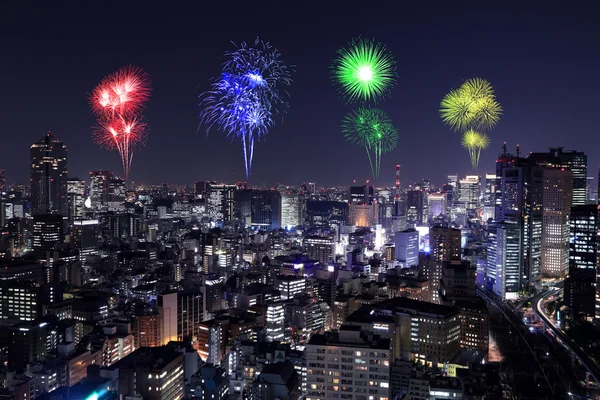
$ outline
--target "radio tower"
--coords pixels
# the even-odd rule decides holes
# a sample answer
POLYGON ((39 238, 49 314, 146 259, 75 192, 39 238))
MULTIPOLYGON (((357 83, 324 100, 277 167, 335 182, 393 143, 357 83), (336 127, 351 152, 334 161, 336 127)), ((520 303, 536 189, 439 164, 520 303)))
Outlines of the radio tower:
POLYGON ((399 216, 400 200, 400 165, 396 165, 396 180, 395 184, 396 188, 395 203, 395 214, 399 216))

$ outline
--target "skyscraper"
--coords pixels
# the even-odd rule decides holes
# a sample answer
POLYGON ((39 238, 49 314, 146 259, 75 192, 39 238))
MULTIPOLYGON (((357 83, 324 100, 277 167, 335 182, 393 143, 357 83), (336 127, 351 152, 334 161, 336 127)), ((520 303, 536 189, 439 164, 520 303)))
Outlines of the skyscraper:
POLYGON ((569 252, 569 225, 568 218, 572 202, 573 190, 573 171, 564 168, 544 169, 543 213, 542 230, 541 265, 542 273, 549 275, 548 276, 564 278, 568 268, 569 252))
POLYGON ((459 200, 465 204, 467 211, 473 211, 479 207, 479 200, 481 193, 481 183, 479 175, 468 175, 464 179, 459 180, 459 200))
POLYGON ((299 194, 293 193, 282 193, 282 227, 294 227, 300 225, 302 222, 302 199, 299 194))
POLYGON ((63 242, 63 218, 59 215, 44 214, 34 216, 33 227, 33 243, 32 245, 34 253, 39 260, 46 260, 46 252, 53 249, 56 244, 63 242))
POLYGON ((432 299, 434 303, 438 302, 438 298, 440 285, 440 281, 442 277, 442 271, 443 263, 450 260, 460 260, 461 252, 461 231, 458 229, 436 226, 430 230, 430 248, 433 262, 429 263, 429 269, 427 276, 431 283, 432 299))
POLYGON ((5 171, 4 169, 0 169, 0 193, 6 191, 6 186, 5 171))
POLYGON ((266 190, 237 190, 234 195, 235 214, 237 218, 244 220, 247 225, 257 228, 270 229, 279 229, 281 226, 281 195, 279 192, 266 190))
POLYGON ((207 206, 208 214, 211 219, 218 222, 228 222, 234 220, 234 194, 237 189, 237 185, 211 183, 208 188, 207 201, 206 200, 207 206))
POLYGON ((67 147, 61 142, 49 131, 44 137, 32 145, 30 151, 31 180, 32 212, 33 215, 44 214, 54 214, 67 216, 67 147))
POLYGON ((423 207, 424 203, 424 191, 420 190, 413 190, 407 191, 406 196, 406 206, 407 224, 412 225, 420 224, 426 222, 427 214, 424 215, 424 211, 423 207))
POLYGON ((395 258, 403 264, 403 267, 409 267, 418 265, 419 261, 419 232, 413 229, 397 232, 395 233, 395 258))
POLYGON ((73 220, 79 218, 83 218, 85 211, 85 182, 77 178, 70 178, 67 182, 68 208, 68 215, 69 223, 72 224, 73 220))
POLYGON ((593 316, 595 307, 597 249, 598 217, 598 208, 596 204, 573 206, 569 218, 570 231, 569 236, 569 264, 567 276, 565 280, 565 304, 571 308, 575 314, 583 313, 588 316, 593 316))
POLYGON ((108 203, 109 190, 110 186, 110 181, 112 178, 112 173, 109 171, 91 171, 90 174, 91 181, 90 188, 90 193, 91 203, 94 210, 99 210, 108 203))

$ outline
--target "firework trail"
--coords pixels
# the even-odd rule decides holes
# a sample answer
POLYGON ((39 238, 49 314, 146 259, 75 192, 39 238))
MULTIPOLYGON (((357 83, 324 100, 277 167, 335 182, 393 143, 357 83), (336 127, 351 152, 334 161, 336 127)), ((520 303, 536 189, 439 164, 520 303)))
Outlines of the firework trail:
POLYGON ((385 97, 396 83, 396 61, 383 44, 367 39, 358 38, 351 40, 347 48, 339 48, 337 56, 333 59, 332 72, 334 81, 340 92, 343 99, 348 103, 357 102, 376 102, 378 98, 385 97))
POLYGON ((210 89, 200 95, 201 103, 200 122, 209 131, 213 128, 220 130, 232 140, 239 139, 242 143, 246 179, 248 180, 252 170, 255 141, 261 139, 274 124, 274 118, 278 115, 282 115, 287 111, 289 94, 284 88, 291 86, 290 68, 283 63, 279 51, 270 44, 257 39, 252 47, 243 42, 233 51, 225 53, 226 61, 223 65, 223 70, 220 76, 214 79, 210 89))
POLYGON ((454 131, 463 132, 462 144, 469 152, 473 168, 477 168, 479 161, 481 150, 487 148, 489 144, 489 138, 486 132, 495 127, 499 121, 502 109, 496 98, 493 88, 488 81, 480 78, 473 78, 464 82, 458 89, 450 91, 442 100, 440 106, 440 114, 442 121, 454 131))
POLYGON ((131 167, 134 151, 137 146, 144 144, 146 133, 146 124, 142 122, 141 112, 145 104, 150 99, 150 83, 149 76, 139 67, 129 66, 120 69, 116 73, 106 76, 92 92, 90 100, 92 112, 97 116, 98 124, 93 133, 94 141, 102 147, 111 150, 117 150, 121 158, 124 174, 127 181, 131 167))
POLYGON ((349 113, 342 121, 342 130, 346 139, 350 142, 357 145, 365 147, 367 153, 372 174, 374 179, 379 178, 381 158, 383 153, 391 151, 397 146, 398 134, 390 119, 382 109, 361 107, 349 113))

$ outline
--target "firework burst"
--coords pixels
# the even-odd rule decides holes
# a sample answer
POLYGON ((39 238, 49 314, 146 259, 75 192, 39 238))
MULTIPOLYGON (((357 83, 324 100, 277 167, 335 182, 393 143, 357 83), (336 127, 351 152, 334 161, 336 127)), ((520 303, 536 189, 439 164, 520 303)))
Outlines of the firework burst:
POLYGON ((502 113, 502 108, 497 101, 493 88, 487 80, 479 78, 473 78, 464 82, 458 89, 450 91, 442 100, 440 106, 440 114, 442 121, 455 131, 463 132, 462 144, 469 152, 473 168, 477 168, 482 150, 489 146, 489 137, 485 133, 496 126, 502 113))
POLYGON ((340 91, 342 98, 347 102, 371 102, 375 103, 378 99, 386 96, 394 85, 396 81, 396 61, 384 45, 373 40, 357 38, 351 40, 347 48, 341 48, 333 61, 332 72, 334 80, 340 91))
POLYGON ((379 178, 381 158, 382 154, 391 151, 397 146, 398 134, 389 117, 383 110, 374 108, 359 107, 358 109, 351 112, 342 120, 342 131, 346 139, 350 142, 357 145, 365 147, 374 180, 379 178))
POLYGON ((274 116, 282 115, 287 111, 289 94, 285 89, 291 85, 290 69, 281 60, 281 53, 269 43, 257 39, 252 47, 243 43, 233 51, 225 53, 226 60, 221 75, 213 81, 209 90, 200 95, 201 103, 200 122, 209 131, 213 128, 220 130, 233 140, 238 139, 242 141, 246 177, 248 181, 252 168, 254 143, 265 135, 274 124, 274 116))
POLYGON ((111 150, 117 150, 120 154, 126 181, 128 178, 132 163, 133 154, 136 147, 144 144, 146 136, 146 124, 142 122, 141 112, 145 104, 149 99, 151 90, 149 76, 140 68, 129 66, 121 69, 115 73, 105 77, 93 91, 90 97, 91 111, 97 116, 98 124, 93 133, 94 141, 102 147, 111 150))

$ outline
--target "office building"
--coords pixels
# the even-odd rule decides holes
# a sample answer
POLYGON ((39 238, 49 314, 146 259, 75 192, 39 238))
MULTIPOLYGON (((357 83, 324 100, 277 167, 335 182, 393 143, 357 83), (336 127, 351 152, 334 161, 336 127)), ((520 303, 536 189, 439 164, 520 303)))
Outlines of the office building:
POLYGON ((349 398, 360 400, 374 399, 381 400, 390 399, 390 363, 392 359, 390 338, 384 338, 375 334, 362 332, 360 326, 342 326, 339 331, 327 332, 323 334, 316 334, 311 337, 305 349, 306 365, 306 398, 313 400, 324 400, 340 398, 340 394, 349 398))
POLYGON ((77 178, 69 178, 67 181, 67 191, 68 211, 67 215, 70 224, 74 220, 83 218, 85 213, 85 199, 86 201, 85 193, 86 187, 85 182, 77 178))
POLYGON ((171 341, 180 341, 196 337, 199 323, 204 320, 204 308, 203 295, 199 290, 193 289, 157 295, 157 304, 160 322, 161 343, 166 344, 171 341))
POLYGON ((47 342, 49 325, 43 322, 27 321, 8 327, 9 340, 8 355, 8 369, 15 371, 24 372, 29 364, 35 361, 41 361, 46 358, 48 347, 47 342))
POLYGON ((427 222, 427 215, 424 211, 425 197, 423 190, 418 189, 407 191, 406 196, 406 208, 407 224, 413 226, 427 222))
POLYGON ((91 205, 93 209, 97 211, 102 209, 105 206, 107 206, 109 200, 110 186, 110 182, 113 178, 113 174, 109 171, 91 171, 90 174, 91 183, 90 184, 90 195, 91 205))
POLYGON ((97 255, 99 248, 99 242, 98 238, 99 234, 99 221, 95 219, 81 220, 83 219, 77 219, 72 222, 71 236, 75 247, 79 249, 81 259, 84 260, 87 255, 97 255))
POLYGON ((499 296, 505 299, 514 299, 518 298, 521 285, 522 257, 522 239, 520 227, 518 223, 494 223, 489 226, 488 230, 487 263, 486 268, 487 279, 486 283, 487 287, 499 296))
POLYGON ((33 229, 32 248, 34 253, 39 260, 46 260, 46 252, 54 249, 57 244, 64 242, 64 238, 63 225, 64 227, 63 217, 59 215, 49 214, 39 214, 34 216, 33 223, 33 229))
POLYGON ((225 400, 229 398, 230 388, 230 380, 229 375, 226 370, 218 366, 210 365, 205 365, 194 374, 191 376, 189 385, 191 389, 191 398, 217 400, 225 400))
POLYGON ((306 292, 306 280, 304 276, 286 275, 277 275, 276 279, 277 289, 279 290, 280 294, 282 300, 286 300, 291 299, 295 296, 306 292))
POLYGON ((569 214, 572 202, 573 190, 573 171, 566 169, 556 169, 544 169, 543 213, 541 259, 542 273, 548 276, 564 278, 566 274, 569 263, 569 214))
POLYGON ((594 204, 571 207, 569 219, 569 264, 568 271, 564 286, 564 296, 565 304, 571 309, 574 314, 582 314, 590 317, 594 316, 595 310, 596 284, 598 217, 598 206, 594 204))
POLYGON ((145 314, 136 315, 133 321, 133 331, 135 348, 146 347, 157 347, 162 345, 161 338, 161 323, 160 314, 156 312, 143 313, 145 314))
POLYGON ((419 264, 419 232, 413 229, 397 232, 395 233, 395 259, 402 263, 403 267, 411 267, 419 264))
POLYGON ((272 230, 281 228, 281 195, 279 192, 266 190, 239 190, 234 193, 234 207, 236 217, 244 221, 246 225, 258 229, 263 229, 272 230))
POLYGON ((402 359, 435 366, 448 362, 460 349, 461 328, 459 311, 457 308, 400 297, 396 297, 376 304, 363 306, 348 317, 345 323, 347 325, 359 326, 364 330, 378 334, 383 338, 391 339, 391 360, 402 359))
POLYGON ((213 365, 220 365, 223 355, 223 344, 225 332, 224 332, 220 322, 215 319, 201 322, 198 327, 198 339, 197 343, 198 353, 201 359, 206 362, 213 365))
POLYGON ((288 228, 295 227, 303 223, 303 198, 301 195, 294 193, 282 193, 282 216, 281 227, 288 228))
POLYGON ((285 320, 284 317, 284 306, 282 302, 272 302, 267 305, 265 322, 266 320, 267 333, 266 335, 267 341, 283 341, 284 339, 285 320))
POLYGON ((67 216, 67 147, 61 142, 49 131, 42 139, 32 145, 30 151, 31 181, 32 215, 45 214, 51 214, 67 216))
POLYGON ((159 347, 142 347, 116 363, 114 367, 119 369, 119 397, 140 398, 151 400, 175 400, 184 398, 184 353, 178 351, 167 346, 159 347))
POLYGON ((335 245, 334 241, 332 237, 308 236, 303 239, 303 247, 309 259, 318 261, 322 265, 327 265, 329 261, 333 259, 335 252, 335 245))
POLYGON ((228 222, 234 220, 234 194, 237 189, 237 185, 222 184, 210 183, 208 186, 207 197, 206 202, 208 215, 211 220, 218 222, 228 222))
POLYGON ((446 215, 447 206, 446 201, 446 193, 430 193, 428 196, 428 205, 429 219, 433 219, 441 217, 446 215))
POLYGON ((458 201, 462 202, 465 204, 467 211, 473 211, 479 208, 480 199, 481 193, 481 183, 480 176, 476 175, 468 175, 463 179, 459 179, 458 192, 458 201))
POLYGON ((425 276, 431 282, 432 300, 436 304, 438 301, 438 296, 440 285, 440 280, 442 277, 442 269, 443 263, 449 260, 460 260, 461 256, 461 230, 459 229, 437 226, 430 229, 429 237, 430 243, 431 262, 427 264, 428 267, 425 276))

